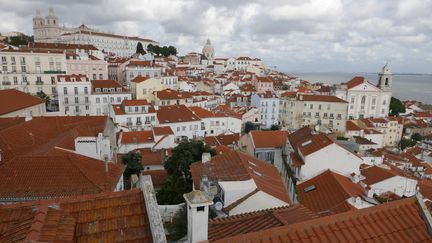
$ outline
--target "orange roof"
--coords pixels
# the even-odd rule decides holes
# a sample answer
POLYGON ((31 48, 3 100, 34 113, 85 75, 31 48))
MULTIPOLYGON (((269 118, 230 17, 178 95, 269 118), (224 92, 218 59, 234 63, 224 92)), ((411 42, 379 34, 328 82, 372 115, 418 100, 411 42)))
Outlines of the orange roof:
POLYGON ((313 135, 303 140, 296 144, 297 150, 304 156, 306 156, 322 149, 332 144, 333 144, 333 142, 330 138, 325 135, 320 133, 320 134, 313 135))
POLYGON ((14 126, 21 123, 25 122, 25 117, 12 117, 10 118, 0 118, 0 130, 2 130, 9 127, 14 126))
POLYGON ((79 196, 75 197, 57 199, 5 205, 0 205, 0 242, 97 242, 152 242, 152 235, 143 195, 141 190, 135 189, 123 191, 79 196))
POLYGON ((162 126, 160 127, 153 127, 153 131, 155 136, 169 135, 174 134, 170 126, 162 126))
POLYGON ((284 97, 295 98, 297 94, 296 92, 288 92, 288 91, 283 93, 279 96, 284 97))
POLYGON ((422 212, 417 203, 415 198, 407 198, 367 208, 314 219, 286 226, 275 227, 265 230, 249 233, 214 241, 212 242, 270 242, 274 243, 285 242, 374 242, 432 242, 432 237, 428 232, 428 227, 422 216, 422 212))
POLYGON ((131 80, 131 82, 138 83, 144 82, 145 81, 151 78, 149 77, 143 77, 145 76, 138 75, 138 76, 131 80))
POLYGON ((240 134, 238 133, 234 133, 236 134, 224 134, 216 136, 208 136, 204 138, 206 144, 212 147, 219 146, 217 145, 222 145, 229 146, 234 144, 238 142, 240 138, 240 134))
POLYGON ((161 100, 182 99, 185 99, 192 98, 192 95, 188 92, 172 90, 173 89, 165 89, 160 91, 155 91, 154 93, 157 98, 161 100))
POLYGON ((153 131, 131 131, 129 132, 122 132, 121 134, 121 138, 120 143, 125 144, 133 144, 150 143, 154 143, 153 131))
POLYGON ((200 107, 194 107, 189 107, 189 109, 197 116, 202 119, 205 118, 215 117, 214 113, 213 113, 210 111, 200 107))
POLYGON ((57 75, 57 78, 58 82, 88 82, 90 81, 87 75, 81 74, 73 74, 69 75, 57 75))
POLYGON ((312 219, 317 218, 315 214, 300 204, 290 206, 263 210, 226 217, 223 217, 209 220, 208 229, 208 238, 210 242, 242 234, 259 231, 279 226, 290 225, 312 219))
POLYGON ((107 117, 101 116, 66 116, 64 117, 34 117, 32 120, 9 127, 0 131, 0 148, 2 151, 2 159, 9 160, 16 156, 23 155, 43 155, 56 146, 59 147, 74 150, 74 139, 80 136, 88 136, 95 137, 104 130, 107 121, 107 117))
MULTIPOLYGON (((117 92, 117 87, 122 89, 121 93, 122 92, 127 92, 128 90, 121 85, 117 81, 113 80, 92 80, 91 83, 93 92, 96 92, 96 88, 98 88, 102 89, 106 88, 111 89, 109 88, 114 88, 116 89, 115 92, 117 92)), ((99 91, 102 92, 103 92, 103 90, 99 91)))
POLYGON ((2 201, 33 200, 45 198, 60 197, 96 193, 107 191, 113 191, 124 171, 124 165, 109 163, 108 173, 105 172, 105 163, 102 161, 63 150, 64 149, 54 149, 50 154, 42 156, 20 156, 16 157, 1 167, 0 172, 0 184, 9 186, 0 188, 0 197, 2 201))
POLYGON ((359 131, 362 129, 359 126, 352 121, 346 121, 346 130, 349 131, 359 131))
POLYGON ((379 167, 380 166, 370 166, 370 167, 363 169, 359 172, 365 177, 365 179, 361 181, 367 185, 372 185, 392 177, 397 176, 397 174, 392 171, 392 170, 379 167))
POLYGON ((361 186, 352 182, 349 178, 330 170, 328 170, 296 186, 299 199, 301 204, 318 214, 333 214, 348 211, 353 209, 346 200, 352 197, 357 197, 364 193, 364 192, 361 186))
POLYGON ((190 168, 193 180, 196 188, 199 188, 202 175, 206 174, 209 180, 230 181, 239 181, 253 179, 257 185, 257 189, 267 193, 285 202, 289 203, 288 193, 284 185, 277 169, 277 168, 272 165, 243 153, 238 151, 230 151, 232 152, 222 153, 211 158, 211 161, 205 163, 197 162, 192 164, 190 168))
POLYGON ((45 101, 39 98, 25 93, 14 89, 8 89, 6 90, 0 90, 0 115, 4 115, 13 112, 30 107, 37 105, 43 104, 46 102, 45 101))
POLYGON ((150 103, 146 100, 144 99, 140 99, 142 100, 123 100, 122 102, 122 106, 147 106, 152 104, 150 103))
POLYGON ((298 96, 300 100, 307 101, 325 102, 332 102, 343 103, 347 103, 346 101, 339 98, 335 96, 323 95, 307 95, 303 94, 298 96))
POLYGON ((284 147, 287 142, 288 131, 266 131, 252 130, 254 131, 250 131, 249 135, 253 141, 255 149, 256 148, 279 148, 284 147))
POLYGON ((357 76, 355 77, 346 83, 344 84, 346 84, 348 89, 350 89, 362 84, 367 81, 364 79, 366 78, 359 76, 357 76))
POLYGON ((168 176, 166 171, 164 170, 144 170, 142 173, 142 175, 150 175, 152 180, 152 182, 155 187, 158 186, 162 186, 166 181, 168 176))
POLYGON ((98 50, 94 45, 86 44, 73 44, 53 43, 46 43, 32 42, 27 45, 31 49, 50 50, 71 50, 76 51, 76 49, 83 50, 98 50))
POLYGON ((160 124, 173 123, 179 122, 198 121, 200 120, 198 116, 193 113, 190 109, 183 105, 173 105, 171 106, 161 106, 157 112, 157 117, 160 124))

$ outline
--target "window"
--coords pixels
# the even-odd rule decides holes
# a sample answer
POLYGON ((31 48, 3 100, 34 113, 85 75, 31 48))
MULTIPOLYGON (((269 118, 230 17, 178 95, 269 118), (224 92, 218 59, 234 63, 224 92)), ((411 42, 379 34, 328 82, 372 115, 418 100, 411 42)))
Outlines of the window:
POLYGON ((84 93, 87 94, 88 94, 88 87, 85 87, 84 89, 84 93))
POLYGON ((74 94, 77 95, 78 93, 78 87, 74 87, 74 94))
POLYGON ((96 103, 100 103, 100 98, 96 98, 96 103))
POLYGON ((75 97, 75 104, 79 103, 79 101, 78 97, 75 97))
POLYGON ((103 99, 103 103, 107 103, 107 98, 105 96, 103 99))
POLYGON ((68 99, 67 96, 64 100, 64 104, 68 104, 69 102, 68 103, 68 99))
POLYGON ((93 74, 93 79, 94 81, 97 77, 97 75, 95 74, 93 74))
POLYGON ((63 90, 64 91, 64 95, 67 95, 68 94, 67 89, 67 87, 64 87, 63 90))
POLYGON ((361 104, 365 104, 366 100, 366 96, 364 94, 361 99, 361 104))
POLYGON ((87 97, 85 97, 85 103, 89 103, 89 98, 87 97))
POLYGON ((103 80, 101 79, 103 79, 103 74, 99 74, 99 79, 103 80))

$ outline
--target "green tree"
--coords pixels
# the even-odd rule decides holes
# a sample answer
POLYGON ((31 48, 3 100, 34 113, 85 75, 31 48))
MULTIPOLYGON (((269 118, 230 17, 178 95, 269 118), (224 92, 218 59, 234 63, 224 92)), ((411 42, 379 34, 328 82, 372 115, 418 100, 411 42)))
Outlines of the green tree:
POLYGON ((418 133, 414 133, 411 137, 411 139, 418 142, 419 141, 423 140, 423 136, 422 135, 418 133))
POLYGON ((146 51, 145 51, 141 42, 138 42, 137 45, 136 49, 136 53, 139 54, 145 55, 146 53, 146 51))
POLYGON ((245 123, 245 125, 244 132, 247 133, 248 133, 253 130, 256 130, 256 125, 253 123, 249 121, 245 123))
POLYGON ((273 124, 270 129, 271 130, 275 131, 276 130, 280 130, 280 126, 275 124, 273 124))
POLYGON ((192 179, 189 166, 193 163, 201 160, 202 154, 207 152, 211 154, 212 156, 216 154, 215 150, 206 145, 202 141, 196 140, 186 140, 179 143, 173 150, 171 157, 168 158, 164 165, 165 169, 166 169, 169 176, 175 176, 178 178, 184 178, 187 184, 192 184, 192 179))
POLYGON ((132 174, 136 174, 139 175, 139 174, 143 169, 143 167, 141 163, 141 155, 139 152, 135 151, 131 151, 122 156, 122 163, 126 165, 126 167, 124 173, 124 177, 127 179, 129 179, 132 174))
POLYGON ((41 99, 45 101, 46 106, 48 106, 50 102, 51 101, 49 96, 44 93, 43 91, 40 91, 36 93, 36 96, 41 99))
POLYGON ((405 111, 405 107, 402 102, 398 99, 393 97, 391 97, 390 106, 390 112, 389 114, 393 116, 397 116, 401 113, 404 113, 405 111))
POLYGON ((404 148, 412 147, 416 145, 417 143, 418 142, 412 139, 410 139, 402 138, 399 144, 402 151, 406 149, 404 148))
POLYGON ((183 194, 186 193, 190 192, 192 189, 192 184, 190 183, 188 184, 183 178, 179 178, 179 177, 175 175, 172 175, 168 177, 166 182, 159 189, 156 194, 158 204, 163 205, 169 205, 178 204, 184 202, 183 194))
POLYGON ((176 56, 177 55, 177 51, 176 47, 170 45, 168 48, 169 52, 169 55, 173 55, 176 56))

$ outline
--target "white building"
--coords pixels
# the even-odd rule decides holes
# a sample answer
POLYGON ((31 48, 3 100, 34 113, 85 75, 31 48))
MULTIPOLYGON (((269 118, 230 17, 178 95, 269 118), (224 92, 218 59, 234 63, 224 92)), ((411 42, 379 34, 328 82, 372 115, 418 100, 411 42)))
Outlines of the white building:
POLYGON ((90 113, 92 115, 109 115, 110 110, 112 105, 117 105, 121 104, 125 100, 130 100, 132 97, 130 92, 116 81, 112 80, 91 80, 90 113))
POLYGON ((138 37, 123 36, 110 33, 106 33, 91 29, 84 25, 77 27, 61 27, 60 24, 59 19, 54 13, 53 9, 50 7, 48 15, 43 19, 39 10, 36 11, 36 15, 33 19, 33 29, 35 42, 65 43, 74 44, 89 44, 93 45, 107 53, 108 53, 118 56, 130 56, 135 53, 138 42, 141 42, 145 49, 149 44, 157 45, 158 43, 152 40, 138 37))
POLYGON ((200 107, 189 107, 193 114, 199 117, 204 123, 205 130, 204 131, 204 136, 212 136, 229 133, 241 133, 242 122, 238 115, 237 116, 222 112, 213 112, 200 107))
POLYGON ((68 75, 85 75, 92 80, 97 80, 95 79, 104 80, 108 79, 108 66, 107 62, 96 57, 88 54, 84 52, 81 52, 76 54, 66 54, 66 64, 67 68, 66 73, 68 75))
POLYGON ((91 83, 87 76, 79 75, 59 75, 57 85, 58 94, 59 110, 60 114, 68 115, 72 116, 89 115, 91 114, 90 107, 91 83))
POLYGON ((113 120, 116 124, 118 130, 150 130, 151 126, 157 124, 156 115, 156 111, 152 104, 151 104, 146 100, 123 100, 120 105, 112 105, 110 113, 109 113, 113 120))
POLYGON ((280 120, 283 127, 287 127, 289 129, 298 129, 305 126, 321 126, 321 130, 327 129, 328 131, 339 132, 344 132, 345 128, 347 113, 347 102, 335 96, 297 94, 293 92, 288 92, 281 94, 280 103, 280 120))
POLYGON ((261 121, 264 128, 269 128, 273 125, 279 125, 279 104, 280 106, 279 98, 275 94, 270 92, 265 92, 267 93, 253 94, 251 97, 251 105, 255 107, 259 110, 261 117, 261 121))
POLYGON ((118 77, 121 84, 129 86, 131 81, 138 76, 148 77, 153 78, 157 78, 161 77, 162 69, 160 65, 155 64, 151 61, 144 61, 131 59, 125 62, 119 66, 118 71, 118 77))
POLYGON ((341 84, 334 87, 332 94, 348 102, 349 103, 348 110, 348 119, 374 118, 385 117, 389 114, 390 101, 392 94, 392 72, 387 64, 382 68, 382 72, 379 73, 379 78, 378 85, 371 84, 365 77, 355 77, 346 83, 341 84))
POLYGON ((21 91, 35 95, 38 92, 43 92, 52 98, 51 99, 53 104, 56 99, 57 90, 56 87, 56 76, 59 74, 66 74, 66 63, 65 54, 62 52, 38 51, 20 50, 2 50, 0 53, 0 89, 17 89, 21 91))
POLYGON ((197 138, 198 137, 203 137, 205 132, 205 123, 195 114, 189 108, 184 105, 169 105, 167 106, 160 106, 157 112, 157 116, 158 124, 162 126, 169 126, 174 133, 176 140, 197 138))

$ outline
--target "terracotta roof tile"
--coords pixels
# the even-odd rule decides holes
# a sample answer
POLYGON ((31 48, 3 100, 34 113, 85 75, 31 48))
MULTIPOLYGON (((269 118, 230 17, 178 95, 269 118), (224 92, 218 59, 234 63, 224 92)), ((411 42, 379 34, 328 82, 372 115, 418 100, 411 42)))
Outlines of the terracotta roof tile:
POLYGON ((234 236, 252 232, 255 232, 279 226, 290 225, 312 219, 317 218, 315 214, 303 206, 298 204, 292 206, 269 209, 246 213, 233 216, 225 217, 209 220, 208 233, 208 238, 210 242, 234 236))
POLYGON ((287 226, 274 227, 269 229, 235 236, 214 241, 212 242, 270 242, 274 243, 283 242, 387 242, 432 242, 432 237, 428 232, 426 224, 423 220, 421 211, 414 198, 408 198, 360 210, 347 212, 325 217, 310 220, 287 226))
POLYGON ((208 136, 204 138, 205 143, 210 146, 213 147, 220 145, 231 146, 238 143, 238 142, 240 138, 240 134, 239 133, 235 133, 233 134, 223 134, 216 136, 208 136))
POLYGON ((95 193, 114 190, 122 175, 124 170, 124 165, 109 163, 108 168, 108 173, 105 172, 105 165, 103 161, 80 155, 60 149, 56 149, 52 154, 41 156, 19 156, 0 167, 0 184, 9 186, 0 188, 0 197, 4 201, 9 200, 13 201, 20 200, 34 200, 38 199, 95 193))
POLYGON ((346 200, 352 197, 357 197, 364 193, 364 192, 361 186, 352 182, 349 178, 339 174, 330 170, 328 170, 296 186, 300 203, 316 213, 324 215, 338 213, 348 211, 353 209, 346 200))
POLYGON ((142 191, 137 189, 132 190, 88 195, 44 201, 36 201, 29 203, 25 203, 9 205, 0 205, 0 215, 10 215, 12 210, 13 216, 7 223, 2 222, 2 217, 0 217, 0 241, 3 242, 3 235, 1 230, 14 225, 18 225, 23 224, 19 231, 11 232, 6 236, 10 239, 21 239, 25 238, 33 240, 32 242, 148 242, 152 242, 152 235, 143 196, 142 191), (44 210, 48 204, 48 210, 44 210))
POLYGON ((200 118, 184 105, 173 105, 171 106, 161 106, 157 112, 157 117, 160 124, 173 123, 181 122, 198 121, 200 120, 200 118))
POLYGON ((193 180, 196 188, 199 188, 201 180, 203 174, 207 175, 209 180, 230 181, 239 181, 253 179, 258 189, 271 195, 285 202, 289 203, 288 193, 284 185, 277 169, 272 165, 243 153, 238 151, 230 151, 232 152, 223 153, 212 157, 210 161, 204 164, 200 162, 193 163, 190 167, 193 180))
POLYGON ((14 126, 19 124, 25 122, 25 117, 13 117, 11 118, 0 118, 0 130, 6 129, 6 128, 14 126))
POLYGON ((343 103, 347 103, 346 101, 339 98, 335 96, 323 95, 308 95, 302 94, 304 95, 300 95, 297 97, 301 100, 306 101, 326 102, 332 102, 343 103))
POLYGON ((19 110, 37 105, 43 104, 46 102, 45 101, 39 98, 25 93, 14 89, 9 89, 5 90, 0 90, 0 115, 4 115, 19 110))
POLYGON ((160 127, 153 127, 153 131, 155 136, 170 135, 174 134, 170 126, 162 126, 160 127))
POLYGON ((285 146, 287 142, 288 131, 264 131, 254 130, 249 133, 253 141, 255 148, 281 148, 285 146))
POLYGON ((362 129, 359 126, 352 121, 346 121, 346 130, 349 131, 359 131, 362 129))
POLYGON ((151 131, 131 131, 127 132, 122 132, 121 135, 120 143, 125 144, 132 144, 139 143, 137 144, 146 143, 154 143, 155 141, 154 142, 153 132, 151 131))
POLYGON ((164 170, 146 170, 141 173, 144 175, 150 175, 152 180, 152 182, 155 187, 162 186, 167 180, 168 176, 166 171, 164 170))
POLYGON ((371 166, 360 171, 361 173, 365 178, 365 179, 361 181, 367 185, 372 185, 379 182, 395 176, 397 176, 397 174, 390 169, 391 168, 387 169, 377 166, 371 166))
POLYGON ((122 88, 120 92, 125 92, 129 91, 121 85, 121 84, 114 80, 91 80, 92 87, 92 91, 95 92, 96 92, 96 89, 99 88, 102 90, 96 93, 101 93, 104 91, 102 89, 106 88, 111 89, 109 88, 114 88, 116 89, 115 92, 119 92, 120 91, 117 91, 118 88, 122 88))
POLYGON ((351 89, 366 82, 366 79, 365 78, 360 76, 357 76, 355 77, 346 83, 344 84, 346 84, 348 89, 351 89))

